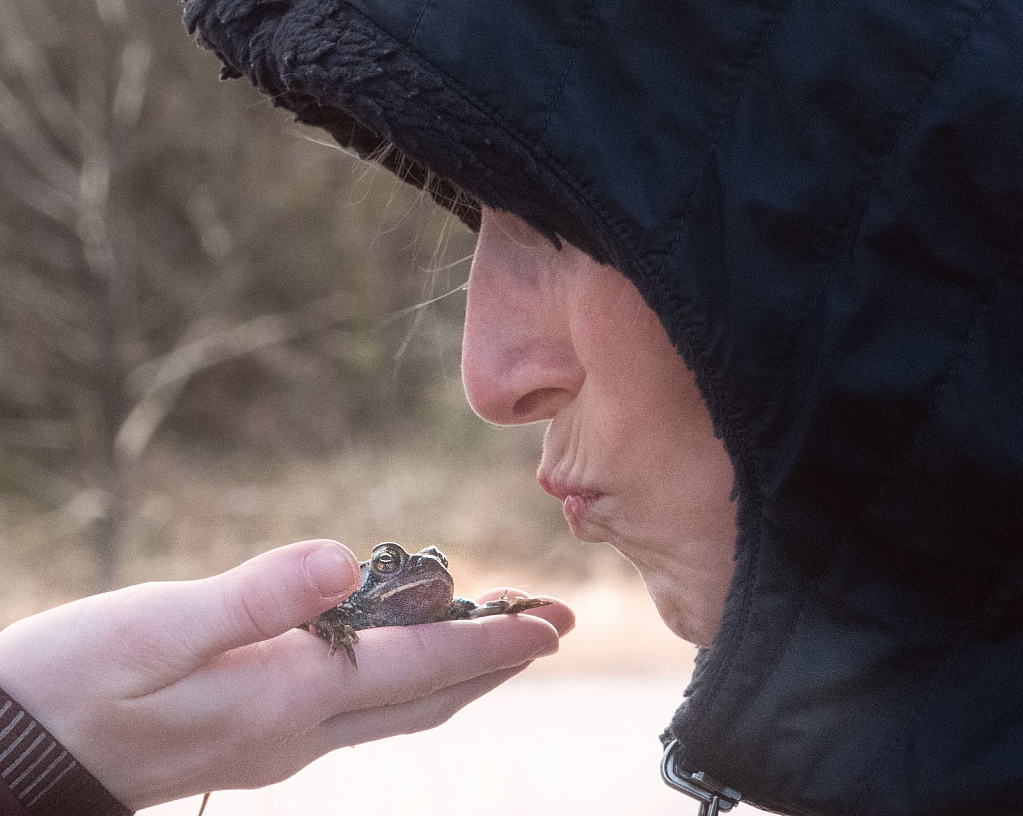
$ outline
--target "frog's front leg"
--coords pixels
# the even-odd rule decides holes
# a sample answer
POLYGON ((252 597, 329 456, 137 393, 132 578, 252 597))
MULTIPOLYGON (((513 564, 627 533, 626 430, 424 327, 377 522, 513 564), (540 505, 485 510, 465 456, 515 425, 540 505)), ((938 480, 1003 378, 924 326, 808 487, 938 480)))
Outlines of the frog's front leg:
POLYGON ((333 655, 339 647, 344 648, 354 668, 358 667, 353 647, 359 639, 356 629, 350 624, 344 611, 341 607, 333 607, 307 623, 307 628, 330 643, 329 655, 333 655))
POLYGON ((453 599, 449 612, 449 619, 473 619, 500 614, 513 614, 542 606, 549 605, 551 601, 535 598, 509 598, 505 596, 479 605, 470 600, 459 598, 453 599))

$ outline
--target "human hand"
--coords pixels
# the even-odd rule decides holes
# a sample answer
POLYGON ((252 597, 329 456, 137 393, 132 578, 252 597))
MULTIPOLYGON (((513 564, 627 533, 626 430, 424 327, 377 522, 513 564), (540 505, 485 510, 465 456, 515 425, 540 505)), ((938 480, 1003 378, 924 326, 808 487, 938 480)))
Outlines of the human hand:
POLYGON ((559 638, 575 624, 571 611, 558 601, 529 613, 360 631, 357 672, 343 653, 328 657, 328 643, 295 627, 338 603, 359 584, 358 561, 348 549, 333 541, 301 542, 265 553, 221 575, 195 581, 144 584, 86 598, 19 621, 0 633, 0 685, 38 720, 121 802, 133 810, 209 790, 263 786, 283 779, 335 748, 434 727, 526 666, 532 659, 556 652, 559 638))

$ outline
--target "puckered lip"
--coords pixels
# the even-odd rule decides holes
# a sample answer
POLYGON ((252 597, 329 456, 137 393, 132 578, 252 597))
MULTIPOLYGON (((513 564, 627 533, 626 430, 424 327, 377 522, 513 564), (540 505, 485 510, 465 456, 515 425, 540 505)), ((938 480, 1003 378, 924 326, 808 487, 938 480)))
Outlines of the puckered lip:
POLYGON ((570 495, 588 500, 595 499, 602 495, 601 491, 584 486, 554 479, 542 471, 537 477, 538 482, 543 490, 561 501, 565 501, 570 495))

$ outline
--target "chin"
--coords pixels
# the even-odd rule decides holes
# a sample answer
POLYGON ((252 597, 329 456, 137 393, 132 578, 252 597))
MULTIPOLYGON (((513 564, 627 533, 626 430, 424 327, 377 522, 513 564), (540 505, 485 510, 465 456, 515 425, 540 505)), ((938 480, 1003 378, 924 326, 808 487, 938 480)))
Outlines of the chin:
POLYGON ((686 641, 700 647, 707 647, 711 645, 720 625, 720 614, 713 616, 697 614, 698 602, 685 602, 671 593, 658 590, 647 582, 647 588, 662 620, 673 634, 686 641))
POLYGON ((662 619, 673 634, 689 643, 698 646, 709 646, 713 638, 713 633, 705 631, 705 627, 701 627, 690 621, 682 619, 671 613, 667 613, 658 607, 659 612, 662 619))
POLYGON ((612 539, 611 532, 606 522, 606 517, 599 512, 601 500, 597 497, 567 496, 563 504, 563 512, 567 523, 572 534, 576 539, 588 543, 607 543, 612 539))
POLYGON ((610 537, 605 529, 594 526, 574 523, 569 521, 568 526, 573 537, 582 542, 595 544, 606 543, 610 543, 610 537))

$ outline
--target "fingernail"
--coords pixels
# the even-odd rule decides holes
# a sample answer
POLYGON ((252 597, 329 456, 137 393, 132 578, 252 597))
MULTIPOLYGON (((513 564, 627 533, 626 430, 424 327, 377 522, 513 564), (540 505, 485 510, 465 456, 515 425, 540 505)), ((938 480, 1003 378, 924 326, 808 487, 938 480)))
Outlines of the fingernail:
POLYGON ((310 580, 324 599, 334 599, 348 595, 358 583, 359 566, 354 556, 347 548, 335 542, 329 542, 316 547, 307 554, 304 561, 305 567, 310 580))

